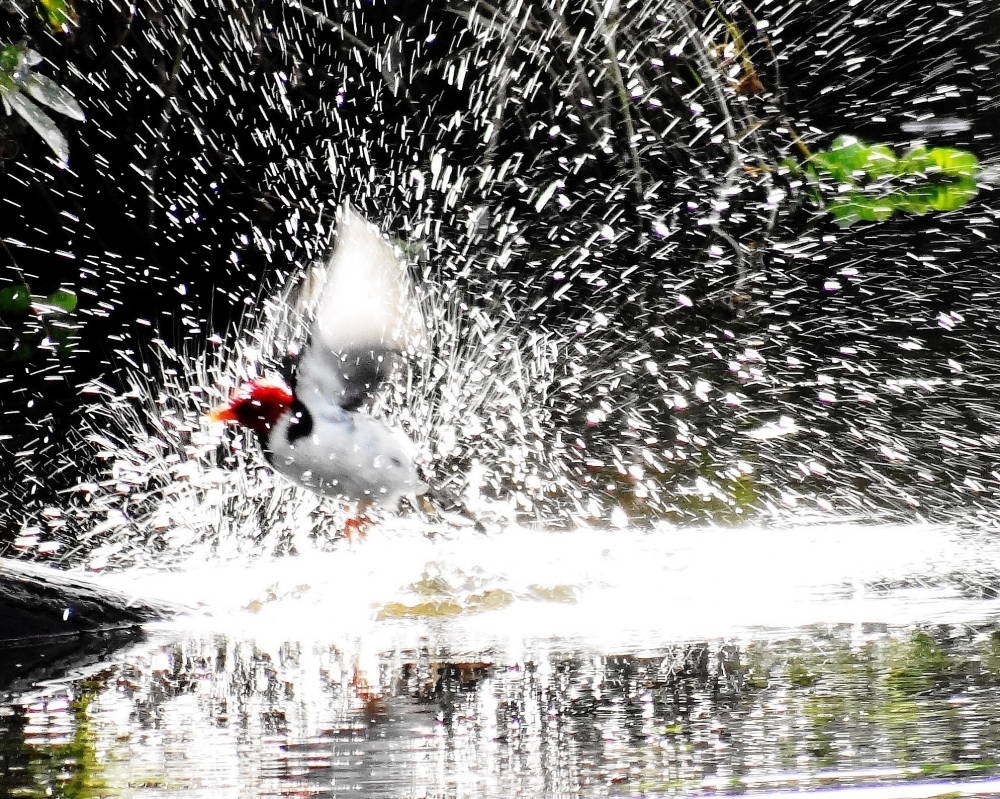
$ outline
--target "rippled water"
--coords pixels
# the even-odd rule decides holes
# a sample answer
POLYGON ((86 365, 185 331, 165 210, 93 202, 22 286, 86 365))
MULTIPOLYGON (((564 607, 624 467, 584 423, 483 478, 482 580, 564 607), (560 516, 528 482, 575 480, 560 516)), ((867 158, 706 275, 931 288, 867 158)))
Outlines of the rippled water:
POLYGON ((593 531, 568 534, 513 528, 491 536, 449 530, 428 538, 416 529, 376 529, 364 543, 272 561, 191 564, 181 571, 107 575, 108 586, 187 602, 194 611, 100 662, 51 680, 3 705, 1 785, 8 795, 125 796, 531 797, 688 795, 865 785, 908 796, 993 792, 1000 741, 1000 628, 997 624, 1000 544, 945 528, 912 526, 872 528, 847 523, 797 526, 786 530, 593 531))

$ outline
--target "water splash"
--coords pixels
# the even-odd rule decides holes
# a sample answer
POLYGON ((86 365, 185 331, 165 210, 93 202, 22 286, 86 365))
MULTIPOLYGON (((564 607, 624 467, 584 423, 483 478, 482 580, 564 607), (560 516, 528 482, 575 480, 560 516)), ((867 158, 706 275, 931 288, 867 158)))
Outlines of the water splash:
MULTIPOLYGON (((128 390, 118 394, 96 381, 84 390, 97 398, 80 417, 78 453, 89 451, 98 468, 74 490, 68 509, 48 509, 68 562, 84 557, 91 569, 131 566, 156 560, 163 566, 205 551, 222 560, 242 555, 301 551, 311 540, 332 543, 343 528, 345 509, 289 484, 264 464, 257 442, 251 435, 209 423, 205 413, 247 379, 277 373, 281 359, 307 339, 309 308, 291 301, 298 284, 290 279, 289 288, 262 302, 262 323, 198 353, 180 353, 154 338, 158 375, 134 368, 128 372, 128 390)), ((419 461, 434 484, 466 498, 484 519, 513 516, 533 507, 530 495, 550 494, 560 488, 559 447, 546 446, 547 394, 553 381, 557 351, 542 335, 519 336, 511 323, 493 319, 487 310, 467 304, 455 287, 441 292, 430 287, 422 293, 428 346, 412 353, 408 365, 376 401, 373 410, 405 428, 419 446, 419 461)), ((48 544, 37 536, 21 535, 21 547, 28 550, 48 544)))

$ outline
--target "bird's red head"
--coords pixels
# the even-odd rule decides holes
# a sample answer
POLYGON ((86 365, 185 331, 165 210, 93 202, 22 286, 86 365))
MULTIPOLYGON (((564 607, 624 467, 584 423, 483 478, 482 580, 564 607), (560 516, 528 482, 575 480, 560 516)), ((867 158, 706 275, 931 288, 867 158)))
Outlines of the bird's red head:
POLYGON ((259 433, 266 434, 291 405, 295 398, 289 388, 282 382, 263 379, 248 381, 225 403, 212 410, 208 415, 209 420, 237 423, 259 433))

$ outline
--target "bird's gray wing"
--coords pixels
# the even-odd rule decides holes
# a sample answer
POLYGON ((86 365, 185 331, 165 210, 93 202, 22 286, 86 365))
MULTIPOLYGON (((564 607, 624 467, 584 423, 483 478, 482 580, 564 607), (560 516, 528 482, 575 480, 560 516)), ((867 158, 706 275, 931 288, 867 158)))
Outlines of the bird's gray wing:
POLYGON ((349 205, 344 206, 339 224, 336 247, 326 266, 309 274, 299 292, 299 302, 313 306, 309 340, 299 356, 295 376, 295 393, 307 405, 316 400, 333 403, 347 410, 353 410, 370 400, 380 383, 390 375, 400 356, 422 332, 418 310, 408 297, 405 271, 391 244, 378 230, 349 205))

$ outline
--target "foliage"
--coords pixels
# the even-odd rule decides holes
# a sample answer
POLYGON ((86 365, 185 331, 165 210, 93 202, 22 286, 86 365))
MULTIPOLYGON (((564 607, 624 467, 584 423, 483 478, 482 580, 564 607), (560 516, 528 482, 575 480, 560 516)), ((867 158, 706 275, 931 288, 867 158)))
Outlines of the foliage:
POLYGON ((27 284, 0 287, 0 362, 19 361, 29 361, 41 348, 65 354, 71 351, 76 327, 72 315, 76 308, 77 300, 76 294, 62 288, 48 295, 32 295, 27 284))
POLYGON ((79 19, 73 3, 68 0, 37 0, 37 10, 40 17, 55 31, 67 32, 72 27, 78 25, 79 19))
POLYGON ((68 34, 79 24, 79 16, 76 10, 74 0, 3 0, 3 5, 23 18, 33 14, 45 23, 52 32, 68 34))
MULTIPOLYGON (((43 105, 59 113, 81 122, 85 120, 85 115, 74 97, 60 85, 46 76, 34 73, 32 68, 41 62, 41 56, 23 44, 12 44, 0 48, 0 100, 8 114, 15 112, 44 139, 61 163, 66 164, 69 158, 69 147, 67 139, 55 123, 36 103, 43 105)), ((65 3, 55 3, 53 7, 63 7, 65 3)))
POLYGON ((980 167, 974 153, 954 148, 917 146, 898 158, 886 144, 868 144, 851 136, 840 136, 829 150, 815 153, 808 160, 805 172, 814 191, 814 197, 820 204, 829 192, 828 185, 835 182, 837 194, 827 201, 826 207, 843 228, 859 221, 885 221, 898 211, 921 215, 934 211, 953 211, 963 206, 977 194, 976 176, 980 167))

